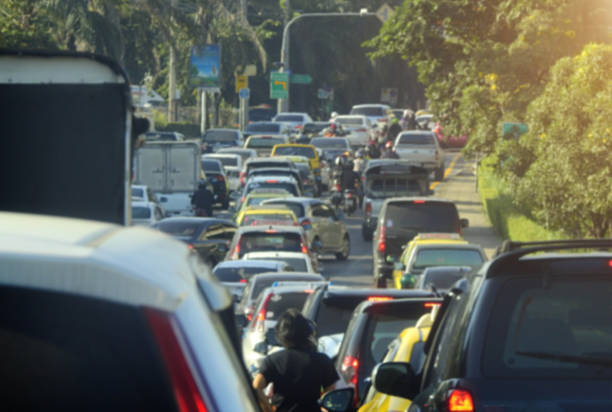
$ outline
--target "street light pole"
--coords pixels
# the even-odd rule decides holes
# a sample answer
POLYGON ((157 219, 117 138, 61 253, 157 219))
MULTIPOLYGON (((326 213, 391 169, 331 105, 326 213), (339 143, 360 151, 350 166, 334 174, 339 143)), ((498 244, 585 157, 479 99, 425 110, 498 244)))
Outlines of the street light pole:
MULTIPOLYGON (((291 25, 302 18, 325 17, 341 17, 345 16, 349 17, 360 16, 358 17, 369 16, 375 16, 377 13, 368 12, 367 9, 363 9, 359 12, 350 12, 342 13, 338 12, 326 13, 306 13, 298 15, 291 19, 284 27, 283 32, 281 46, 281 65, 279 71, 290 71, 290 31, 291 25)), ((280 113, 289 111, 290 89, 290 85, 288 85, 288 95, 287 99, 278 99, 278 103, 277 112, 280 113)))

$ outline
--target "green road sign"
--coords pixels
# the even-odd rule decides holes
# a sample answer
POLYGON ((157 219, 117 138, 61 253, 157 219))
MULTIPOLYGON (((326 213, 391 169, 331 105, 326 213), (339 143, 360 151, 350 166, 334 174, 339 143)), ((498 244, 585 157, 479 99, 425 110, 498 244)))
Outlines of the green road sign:
POLYGON ((288 99, 289 79, 289 72, 270 72, 270 99, 288 99))
POLYGON ((528 126, 523 123, 517 123, 505 122, 502 126, 502 138, 506 139, 515 138, 515 139, 524 134, 528 132, 528 126))
POLYGON ((291 74, 290 79, 290 83, 297 84, 311 84, 312 82, 312 77, 308 74, 291 74))

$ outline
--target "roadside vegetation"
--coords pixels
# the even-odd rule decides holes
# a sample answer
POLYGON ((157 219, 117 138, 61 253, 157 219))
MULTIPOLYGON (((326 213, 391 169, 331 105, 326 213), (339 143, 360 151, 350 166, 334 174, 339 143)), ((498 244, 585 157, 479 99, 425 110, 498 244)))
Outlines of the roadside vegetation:
POLYGON ((612 52, 609 29, 612 18, 612 4, 603 0, 546 0, 535 2, 528 0, 437 0, 406 0, 383 27, 379 35, 364 45, 371 49, 371 58, 397 54, 415 67, 435 115, 442 120, 447 135, 469 133, 469 141, 465 153, 485 159, 485 175, 489 174, 489 190, 496 190, 494 206, 486 208, 501 235, 511 238, 527 239, 557 237, 603 237, 612 235, 612 78, 612 52), (526 134, 501 137, 503 122, 525 123, 529 127, 526 134), (519 234, 514 233, 515 227, 523 227, 516 212, 546 230, 519 229, 519 234))

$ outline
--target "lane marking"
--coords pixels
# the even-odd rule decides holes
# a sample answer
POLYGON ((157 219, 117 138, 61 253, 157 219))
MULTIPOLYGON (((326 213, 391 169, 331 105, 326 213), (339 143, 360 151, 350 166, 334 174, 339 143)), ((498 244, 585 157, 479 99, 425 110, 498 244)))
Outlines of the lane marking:
MULTIPOLYGON (((450 174, 461 153, 457 153, 454 157, 449 166, 445 171, 444 176, 444 178, 447 178, 450 174)), ((434 181, 436 182, 432 182, 430 186, 430 190, 432 190, 441 182, 439 181, 434 181)))

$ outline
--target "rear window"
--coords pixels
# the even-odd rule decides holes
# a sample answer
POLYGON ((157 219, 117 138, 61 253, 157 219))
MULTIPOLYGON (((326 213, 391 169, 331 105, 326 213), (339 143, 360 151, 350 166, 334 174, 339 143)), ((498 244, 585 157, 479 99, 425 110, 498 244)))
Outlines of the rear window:
POLYGON ((275 121, 286 122, 303 122, 304 120, 303 116, 299 115, 278 115, 275 117, 275 121))
POLYGON ((328 149, 346 149, 351 148, 349 144, 346 140, 342 139, 324 138, 319 139, 315 139, 311 140, 311 144, 317 148, 328 149))
POLYGON ((231 131, 227 131, 218 130, 214 131, 207 131, 203 137, 203 141, 208 142, 235 142, 238 138, 237 132, 231 131))
POLYGON ((216 172, 221 172, 222 167, 221 166, 220 162, 219 162, 215 160, 202 160, 201 163, 201 167, 203 171, 216 172))
POLYGON ((439 290, 447 290, 451 288, 456 282, 464 276, 464 273, 452 272, 444 272, 439 271, 431 273, 425 273, 420 285, 420 287, 424 289, 432 286, 439 290))
POLYGON ((151 217, 151 212, 150 208, 146 207, 137 206, 133 206, 132 209, 132 218, 137 219, 147 219, 151 217))
POLYGON ((274 155, 287 156, 303 156, 309 158, 315 158, 314 148, 308 147, 285 146, 283 147, 277 147, 274 152, 274 155))
POLYGON ((322 336, 343 333, 352 316, 352 312, 359 303, 367 298, 363 296, 353 296, 341 297, 336 296, 329 298, 324 298, 321 303, 317 312, 315 321, 317 324, 317 335, 322 336))
POLYGON ((283 262, 287 263, 290 267, 290 271, 301 272, 309 272, 309 269, 307 265, 306 260, 305 258, 276 258, 275 260, 283 261, 283 262))
POLYGON ((612 282, 610 277, 590 276, 583 274, 579 276, 557 276, 553 275, 520 277, 507 280, 501 288, 488 324, 482 368, 485 376, 506 378, 585 379, 610 379, 612 375, 612 310, 612 282))
POLYGON ((276 224, 293 225, 294 221, 291 215, 287 213, 282 214, 280 213, 276 213, 274 214, 270 213, 262 214, 249 214, 244 217, 241 223, 242 226, 250 226, 260 224, 273 224, 269 222, 273 222, 276 224))
POLYGON ((153 227, 165 233, 175 236, 187 237, 191 237, 195 235, 200 229, 199 224, 194 222, 175 222, 171 221, 159 222, 153 227))
POLYGON ((327 127, 329 127, 329 123, 322 124, 306 123, 301 131, 306 134, 309 133, 316 133, 321 131, 327 127))
POLYGON ((412 269, 419 270, 423 270, 428 267, 437 266, 469 266, 474 268, 478 268, 483 264, 483 259, 481 255, 477 250, 471 249, 449 248, 428 248, 426 249, 418 250, 412 269))
POLYGON ((247 147, 250 148, 271 148, 277 144, 281 144, 285 143, 285 139, 281 138, 250 138, 247 147))
POLYGON ((213 274, 222 282, 239 282, 246 279, 247 280, 254 275, 266 272, 271 271, 270 267, 258 267, 248 266, 250 267, 228 268, 218 268, 213 271, 213 274))
POLYGON ((240 256, 242 256, 246 253, 260 251, 288 251, 301 252, 302 248, 300 234, 296 233, 274 233, 268 231, 264 232, 243 233, 240 240, 240 256))
POLYGON ((144 200, 145 193, 144 195, 144 190, 141 188, 136 188, 132 187, 131 189, 131 193, 132 197, 143 198, 144 200))
POLYGON ((417 195, 421 194, 421 187, 418 180, 400 176, 378 176, 380 177, 367 178, 366 193, 370 198, 381 198, 417 195))
POLYGON ((457 232, 459 228, 459 220, 457 211, 455 205, 451 203, 433 202, 416 203, 411 201, 405 202, 393 202, 388 204, 384 219, 384 224, 388 231, 411 231, 415 234, 425 232, 457 232))
POLYGON ((398 144, 403 145, 435 145, 433 134, 423 133, 425 134, 404 134, 400 135, 398 144))
POLYGON ((172 390, 158 348, 143 312, 139 307, 65 294, 16 288, 2 287, 0 291, 0 342, 2 342, 0 378, 4 384, 3 401, 5 405, 18 405, 18 410, 81 410, 85 409, 106 410, 177 410, 172 390))
POLYGON ((270 123, 256 124, 258 123, 252 123, 247 126, 246 130, 249 132, 264 132, 279 133, 282 125, 270 123))
POLYGON ((357 126, 359 125, 363 125, 363 118, 356 118, 336 117, 335 122, 339 123, 342 125, 353 125, 357 126))
POLYGON ((268 182, 265 181, 261 182, 254 182, 249 184, 246 191, 247 193, 255 189, 261 189, 270 188, 279 189, 283 189, 287 191, 295 196, 299 195, 296 184, 288 182, 282 182, 274 181, 268 182))
POLYGON ((385 116, 385 113, 383 108, 379 107, 361 107, 357 108, 353 108, 350 113, 351 114, 359 115, 372 116, 385 116))
POLYGON ((275 321, 287 310, 293 308, 300 310, 304 304, 305 301, 309 295, 305 290, 300 292, 282 293, 274 293, 268 301, 266 308, 266 320, 271 321, 275 321))
POLYGON ((426 314, 428 310, 423 307, 423 310, 412 313, 412 316, 403 315, 383 314, 377 314, 371 315, 367 323, 366 330, 362 340, 362 353, 361 360, 368 369, 373 368, 377 363, 381 362, 388 348, 391 343, 403 329, 414 326, 422 314, 426 314))
POLYGON ((292 210, 296 217, 300 218, 304 217, 304 208, 301 204, 294 202, 272 201, 270 202, 265 203, 268 204, 272 204, 283 205, 292 210))
POLYGON ((288 162, 284 162, 280 161, 273 162, 257 161, 258 162, 253 162, 248 164, 247 169, 247 173, 251 170, 262 168, 290 168, 291 166, 288 162))
POLYGON ((256 279, 257 280, 252 287, 251 291, 251 295, 253 300, 258 300, 259 296, 263 290, 270 286, 275 282, 282 281, 282 282, 293 281, 299 282, 308 281, 312 282, 321 281, 322 279, 321 277, 312 275, 310 276, 298 275, 294 275, 289 279, 285 276, 277 278, 256 279))
POLYGON ((211 157, 221 162, 222 166, 225 167, 235 167, 239 164, 236 157, 211 157))

